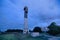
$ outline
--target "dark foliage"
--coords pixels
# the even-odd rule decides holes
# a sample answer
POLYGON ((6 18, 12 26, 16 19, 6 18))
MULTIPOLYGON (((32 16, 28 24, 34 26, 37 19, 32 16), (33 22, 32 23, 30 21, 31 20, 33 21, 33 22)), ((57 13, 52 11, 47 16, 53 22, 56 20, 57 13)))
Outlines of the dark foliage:
POLYGON ((23 30, 19 29, 8 29, 8 30, 4 32, 23 32, 23 30))
POLYGON ((60 27, 55 24, 57 23, 53 22, 48 26, 49 30, 47 33, 51 34, 49 35, 54 35, 54 36, 58 34, 60 34, 60 27))
POLYGON ((29 32, 34 32, 31 30, 29 30, 29 32))
POLYGON ((37 32, 41 33, 42 32, 40 26, 39 28, 38 26, 34 28, 33 31, 33 32, 37 32))

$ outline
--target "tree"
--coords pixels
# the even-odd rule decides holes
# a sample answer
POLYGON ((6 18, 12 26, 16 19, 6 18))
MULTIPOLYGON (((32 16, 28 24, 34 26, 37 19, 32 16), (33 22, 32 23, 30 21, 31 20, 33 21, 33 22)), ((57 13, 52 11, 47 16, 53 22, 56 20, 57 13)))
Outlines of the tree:
POLYGON ((52 22, 48 27, 50 30, 51 28, 52 26, 52 28, 56 26, 56 23, 54 22, 52 22))
POLYGON ((19 29, 9 29, 6 31, 4 32, 21 32, 22 34, 23 30, 19 29))
POLYGON ((29 30, 29 32, 34 32, 31 30, 29 30))
POLYGON ((46 32, 50 34, 52 35, 55 35, 60 34, 60 27, 55 24, 57 23, 53 22, 48 26, 49 31, 46 32))
POLYGON ((37 32, 41 33, 42 32, 40 26, 39 28, 38 26, 34 28, 33 31, 33 32, 37 32))

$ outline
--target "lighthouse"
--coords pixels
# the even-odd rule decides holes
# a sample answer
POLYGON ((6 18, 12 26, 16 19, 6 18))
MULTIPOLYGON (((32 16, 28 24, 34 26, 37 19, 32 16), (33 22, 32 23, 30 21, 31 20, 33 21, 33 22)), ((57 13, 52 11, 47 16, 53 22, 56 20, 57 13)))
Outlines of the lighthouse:
POLYGON ((28 7, 26 5, 24 8, 24 27, 23 34, 27 34, 28 32, 28 7))

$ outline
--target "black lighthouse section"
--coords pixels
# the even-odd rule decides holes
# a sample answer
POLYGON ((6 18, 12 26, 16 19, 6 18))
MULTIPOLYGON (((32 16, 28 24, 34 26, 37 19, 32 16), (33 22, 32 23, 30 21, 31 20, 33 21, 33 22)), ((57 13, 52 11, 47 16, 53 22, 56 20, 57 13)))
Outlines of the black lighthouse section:
POLYGON ((27 16, 28 12, 28 7, 26 5, 24 8, 24 18, 27 18, 28 14, 27 16))
POLYGON ((26 12, 24 15, 24 18, 28 18, 26 12))

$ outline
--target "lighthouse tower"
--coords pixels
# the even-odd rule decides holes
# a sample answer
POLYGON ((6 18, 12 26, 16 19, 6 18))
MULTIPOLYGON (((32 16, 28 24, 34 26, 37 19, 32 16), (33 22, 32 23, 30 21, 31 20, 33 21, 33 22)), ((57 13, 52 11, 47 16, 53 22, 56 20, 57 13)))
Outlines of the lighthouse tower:
POLYGON ((28 32, 28 9, 26 5, 24 8, 24 27, 23 34, 27 34, 28 32))

